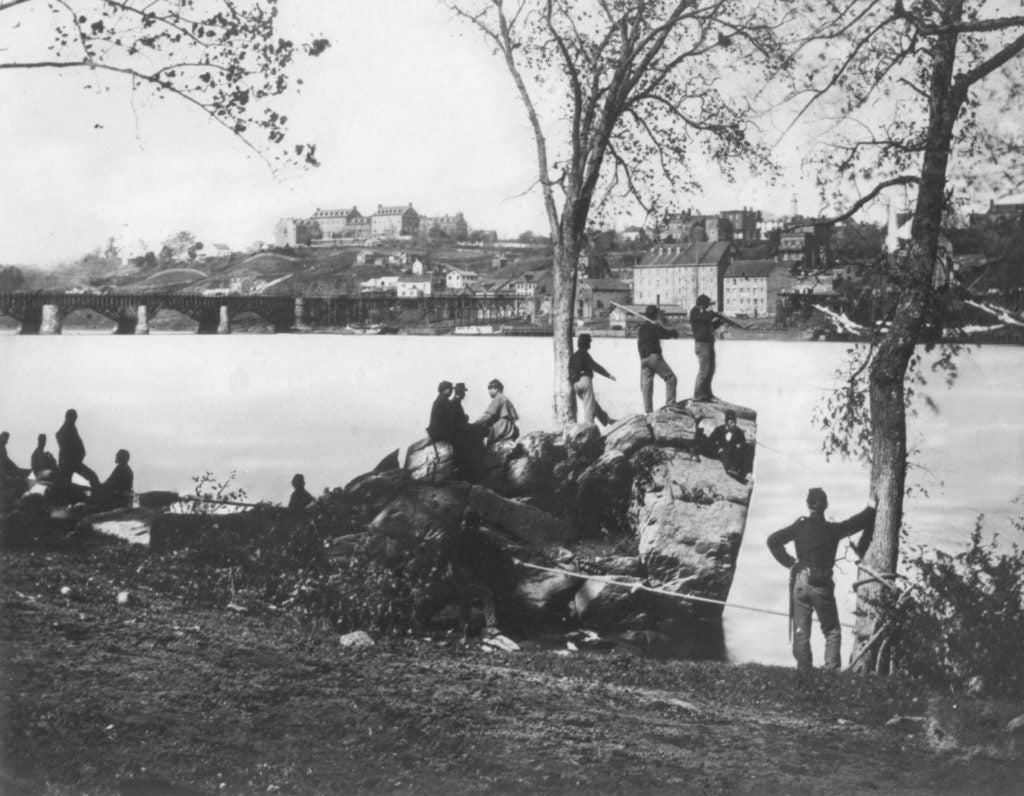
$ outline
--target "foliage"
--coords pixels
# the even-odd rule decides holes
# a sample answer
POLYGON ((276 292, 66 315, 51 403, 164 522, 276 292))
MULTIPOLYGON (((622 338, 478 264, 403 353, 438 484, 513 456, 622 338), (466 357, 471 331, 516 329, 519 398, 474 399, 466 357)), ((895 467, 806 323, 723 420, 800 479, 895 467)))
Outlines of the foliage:
MULTIPOLYGON (((239 602, 253 608, 259 605, 290 613, 304 621, 324 623, 343 631, 359 629, 386 632, 421 630, 435 613, 457 597, 457 577, 452 565, 454 552, 451 538, 438 532, 396 543, 382 535, 366 532, 341 489, 324 494, 312 513, 295 512, 264 504, 247 513, 220 513, 233 508, 197 502, 187 504, 191 513, 204 516, 208 521, 190 534, 185 555, 192 562, 212 568, 212 576, 195 584, 192 598, 201 602, 239 602)), ((205 501, 246 501, 246 491, 233 485, 234 471, 223 482, 207 472, 193 478, 195 496, 205 501)))
MULTIPOLYGON (((0 69, 37 70, 41 69, 82 70, 120 77, 136 92, 161 98, 172 96, 190 104, 240 138, 258 153, 260 149, 250 136, 257 131, 284 157, 316 165, 316 145, 303 143, 284 148, 288 118, 272 108, 272 102, 290 88, 289 72, 297 55, 317 56, 330 45, 323 37, 298 44, 280 36, 277 28, 278 0, 60 0, 11 0, 0 4, 0 28, 15 32, 0 40, 0 69)), ((110 89, 96 78, 87 88, 110 89)))
POLYGON ((231 471, 226 480, 221 481, 208 471, 200 475, 192 477, 193 485, 193 495, 196 499, 176 504, 172 509, 178 513, 203 514, 215 514, 227 511, 235 511, 235 508, 218 503, 225 501, 238 502, 247 502, 247 492, 242 488, 232 484, 236 476, 235 471, 231 471))
MULTIPOLYGON (((1015 545, 1010 552, 1000 551, 995 540, 983 543, 980 519, 974 528, 968 549, 956 554, 918 551, 906 561, 910 574, 909 592, 900 602, 889 592, 880 607, 880 620, 891 623, 892 660, 896 670, 935 685, 958 690, 981 690, 985 695, 1018 699, 1024 698, 1024 582, 1024 561, 1015 545)), ((1018 530, 1024 529, 1024 518, 1016 523, 1018 530)))

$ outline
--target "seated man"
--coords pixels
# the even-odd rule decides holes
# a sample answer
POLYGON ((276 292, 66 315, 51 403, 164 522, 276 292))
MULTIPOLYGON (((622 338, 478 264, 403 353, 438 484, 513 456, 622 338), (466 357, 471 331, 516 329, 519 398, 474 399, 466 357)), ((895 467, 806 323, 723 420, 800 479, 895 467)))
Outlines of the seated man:
POLYGON ((4 494, 15 498, 24 493, 28 486, 27 475, 28 471, 16 465, 10 458, 7 452, 7 445, 10 435, 6 430, 0 433, 0 489, 4 494))
POLYGON ((291 482, 294 490, 290 498, 288 505, 289 509, 305 510, 313 508, 316 504, 316 500, 305 488, 304 476, 301 474, 295 474, 291 482))
POLYGON ((128 463, 130 456, 129 451, 120 448, 115 455, 115 467, 106 481, 96 487, 94 491, 92 502, 97 505, 110 509, 131 507, 133 499, 134 477, 133 472, 128 463))
POLYGON ((718 458, 722 463, 726 473, 736 480, 745 483, 748 469, 748 448, 745 434, 737 425, 735 410, 730 409, 725 411, 724 424, 715 428, 708 439, 708 453, 718 458))
POLYGON ((47 438, 46 434, 40 433, 37 438, 37 447, 33 452, 31 458, 31 466, 33 474, 37 479, 43 477, 43 473, 50 473, 50 478, 55 477, 58 466, 57 460, 52 453, 46 450, 46 446, 47 438))

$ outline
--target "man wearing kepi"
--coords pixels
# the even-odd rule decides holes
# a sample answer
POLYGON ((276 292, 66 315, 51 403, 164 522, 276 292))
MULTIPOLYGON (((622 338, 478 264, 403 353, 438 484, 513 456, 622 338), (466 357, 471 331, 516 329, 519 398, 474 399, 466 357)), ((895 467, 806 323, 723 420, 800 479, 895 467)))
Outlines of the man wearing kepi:
POLYGON ((662 356, 661 340, 679 338, 678 330, 668 330, 658 322, 659 311, 656 305, 647 305, 644 314, 647 322, 640 325, 638 332, 638 348, 641 364, 641 386, 644 411, 649 414, 653 411, 653 388, 655 374, 665 381, 665 405, 675 404, 677 379, 673 371, 662 356))
POLYGON ((726 320, 710 308, 712 302, 709 296, 701 293, 690 313, 690 322, 694 338, 695 352, 698 362, 698 372, 696 378, 693 399, 697 401, 711 401, 715 397, 712 392, 712 380, 716 369, 715 352, 715 330, 726 320))
POLYGON ((810 671, 812 667, 810 636, 812 613, 817 615, 825 640, 825 669, 836 670, 841 668, 841 630, 834 593, 833 568, 840 539, 864 531, 855 547, 858 557, 862 558, 872 540, 874 525, 875 509, 869 506, 843 522, 830 522, 823 517, 828 504, 826 493, 821 488, 810 488, 807 499, 810 516, 799 518, 795 523, 770 535, 766 543, 777 561, 790 570, 790 611, 792 627, 793 651, 799 671, 810 671), (794 544, 796 558, 789 554, 785 547, 790 541, 794 544))
POLYGON ((613 422, 598 402, 593 387, 593 374, 598 373, 615 382, 615 377, 590 356, 591 338, 590 334, 580 334, 578 338, 577 349, 570 357, 569 370, 569 379, 576 397, 581 404, 582 416, 578 421, 585 424, 593 424, 595 419, 606 426, 613 422))

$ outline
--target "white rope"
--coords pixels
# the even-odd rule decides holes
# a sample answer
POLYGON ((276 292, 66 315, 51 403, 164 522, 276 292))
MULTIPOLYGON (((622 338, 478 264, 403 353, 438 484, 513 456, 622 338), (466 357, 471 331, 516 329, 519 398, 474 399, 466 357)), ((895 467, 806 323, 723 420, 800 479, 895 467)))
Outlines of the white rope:
MULTIPOLYGON (((667 590, 666 588, 649 586, 642 583, 628 583, 606 576, 572 572, 567 570, 545 567, 515 559, 512 560, 521 566, 541 571, 588 580, 595 580, 624 588, 633 592, 641 590, 686 600, 719 605, 789 618, 789 613, 759 607, 727 602, 714 599, 667 590)), ((840 623, 842 627, 853 628, 853 624, 840 623)))

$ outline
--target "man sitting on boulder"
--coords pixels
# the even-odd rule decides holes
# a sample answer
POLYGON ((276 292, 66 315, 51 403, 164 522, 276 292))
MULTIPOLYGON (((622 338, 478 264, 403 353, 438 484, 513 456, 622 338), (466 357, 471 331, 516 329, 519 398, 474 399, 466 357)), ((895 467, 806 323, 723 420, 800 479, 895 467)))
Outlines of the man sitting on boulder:
POLYGON ((96 487, 92 497, 92 503, 110 509, 131 507, 133 499, 134 475, 128 463, 131 454, 125 449, 119 449, 115 455, 115 467, 106 481, 96 487))
POLYGON ((730 409, 725 411, 724 423, 714 429, 708 439, 709 454, 715 456, 721 461, 726 472, 729 476, 742 483, 746 483, 746 477, 748 470, 748 447, 744 432, 737 425, 736 411, 730 409))

